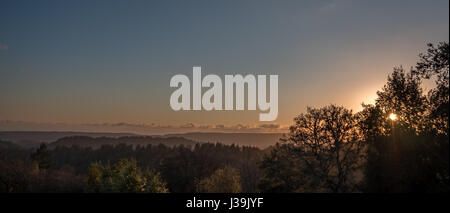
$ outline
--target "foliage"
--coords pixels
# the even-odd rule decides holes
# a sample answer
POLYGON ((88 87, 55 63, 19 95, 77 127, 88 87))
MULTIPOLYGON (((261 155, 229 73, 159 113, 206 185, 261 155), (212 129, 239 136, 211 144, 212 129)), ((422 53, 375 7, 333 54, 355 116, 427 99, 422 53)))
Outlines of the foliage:
POLYGON ((277 143, 275 147, 271 151, 271 153, 264 158, 261 164, 261 168, 264 170, 264 174, 260 182, 259 187, 262 192, 271 193, 294 192, 305 192, 309 191, 309 187, 304 184, 306 181, 303 180, 305 177, 300 166, 301 164, 300 160, 290 153, 289 145, 277 143))
POLYGON ((92 192, 132 192, 137 193, 141 192, 162 193, 168 192, 166 185, 161 179, 159 174, 148 170, 144 172, 138 167, 135 159, 122 159, 112 166, 108 165, 104 166, 98 163, 94 163, 88 168, 87 179, 88 190, 92 192))
POLYGON ((448 60, 449 52, 448 43, 440 43, 437 48, 430 44, 426 54, 420 54, 420 60, 417 64, 416 68, 407 73, 402 69, 394 69, 382 91, 378 92, 378 98, 375 106, 366 106, 363 111, 364 119, 362 123, 367 124, 364 129, 367 134, 366 138, 370 144, 367 152, 368 158, 365 174, 366 184, 366 191, 373 192, 449 192, 449 169, 448 106, 448 60), (422 90, 421 81, 436 75, 436 87, 431 89, 426 96, 422 90), (392 121, 385 119, 379 120, 380 115, 386 119, 389 112, 397 114, 398 120, 392 121))
POLYGON ((198 182, 197 187, 197 192, 210 193, 241 193, 242 189, 240 182, 240 175, 237 169, 229 166, 225 166, 224 168, 217 169, 211 176, 203 179, 198 182))
POLYGON ((38 149, 33 153, 31 155, 31 159, 38 164, 38 169, 43 170, 45 170, 51 168, 51 155, 45 143, 42 143, 38 149))
POLYGON ((376 100, 376 105, 382 110, 385 123, 381 125, 385 128, 389 128, 389 122, 387 118, 390 113, 393 113, 397 115, 398 119, 396 123, 404 128, 409 128, 413 131, 419 132, 424 130, 425 126, 424 118, 426 107, 426 98, 423 94, 421 86, 421 80, 416 76, 406 72, 402 67, 398 67, 388 76, 388 80, 386 84, 382 89, 383 90, 377 92, 378 97, 376 100))
POLYGON ((435 78, 436 87, 431 89, 427 95, 429 116, 434 128, 440 133, 448 135, 449 125, 448 127, 449 105, 449 59, 450 51, 448 42, 442 42, 437 45, 437 47, 432 44, 428 44, 428 51, 424 54, 420 54, 420 61, 416 64, 416 69, 411 72, 425 79, 435 78))
MULTIPOLYGON (((334 105, 330 105, 319 109, 312 108, 308 108, 306 114, 302 114, 294 119, 296 125, 290 126, 290 132, 287 137, 282 140, 282 144, 278 146, 272 154, 273 163, 279 166, 283 165, 286 157, 292 160, 288 160, 288 170, 294 170, 287 173, 296 173, 299 178, 296 183, 285 189, 289 191, 330 192, 344 192, 355 191, 358 181, 356 171, 363 163, 362 149, 364 148, 364 141, 359 133, 357 116, 343 107, 339 107, 334 105), (288 154, 280 159, 276 157, 277 152, 288 154)), ((274 168, 270 161, 266 158, 262 168, 274 168)), ((268 174, 270 177, 273 173, 268 174)))

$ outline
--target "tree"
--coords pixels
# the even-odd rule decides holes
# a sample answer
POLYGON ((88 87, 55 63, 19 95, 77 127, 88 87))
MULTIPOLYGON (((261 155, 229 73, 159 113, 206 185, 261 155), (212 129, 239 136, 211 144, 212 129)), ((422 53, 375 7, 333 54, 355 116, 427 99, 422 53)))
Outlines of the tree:
POLYGON ((229 166, 225 166, 224 168, 217 169, 211 176, 203 179, 198 182, 197 187, 197 191, 207 193, 238 193, 242 191, 242 188, 240 182, 240 175, 237 169, 229 166))
POLYGON ((33 153, 31 155, 31 159, 35 162, 37 163, 39 170, 46 170, 51 168, 52 161, 50 152, 47 148, 46 144, 44 143, 42 143, 38 149, 33 153))
MULTIPOLYGON (((358 117, 352 113, 352 111, 335 105, 331 105, 318 109, 312 108, 308 108, 306 114, 302 114, 294 119, 295 125, 291 126, 288 136, 281 140, 281 144, 272 153, 271 158, 278 159, 277 152, 282 153, 288 157, 296 168, 285 168, 288 170, 294 169, 299 171, 292 171, 293 174, 298 173, 302 174, 300 183, 292 184, 290 189, 285 190, 290 191, 327 192, 348 192, 357 190, 358 182, 362 179, 358 172, 364 162, 361 150, 365 147, 358 126, 358 117), (278 149, 286 149, 280 152, 278 149)), ((262 168, 266 170, 266 177, 269 168, 273 169, 271 163, 282 163, 278 160, 270 161, 270 158, 266 158, 262 168)), ((280 171, 277 173, 284 173, 286 172, 280 171)))
POLYGON ((406 73, 401 67, 394 69, 382 91, 377 92, 378 96, 375 106, 366 106, 362 113, 362 128, 369 145, 367 152, 368 158, 365 176, 366 190, 370 192, 437 192, 449 190, 448 149, 448 55, 448 43, 440 43, 438 47, 430 44, 427 54, 420 54, 420 59, 415 68, 406 73), (436 76, 436 88, 432 88, 426 97, 421 84, 423 79, 430 78, 436 76), (394 121, 388 119, 388 113, 396 113, 398 119, 394 121))
POLYGON ((413 70, 413 74, 421 77, 425 79, 435 78, 436 87, 430 90, 427 97, 429 105, 429 114, 430 118, 433 122, 433 127, 437 129, 441 133, 448 135, 449 128, 448 124, 449 108, 449 52, 449 44, 446 42, 442 42, 435 46, 433 44, 429 43, 427 52, 419 55, 420 59, 416 66, 416 70, 413 70))
POLYGON ((136 193, 140 192, 159 193, 164 193, 168 192, 166 185, 161 179, 159 173, 154 172, 149 170, 143 173, 137 165, 136 159, 122 159, 112 166, 108 165, 104 166, 98 163, 94 163, 89 167, 87 177, 88 191, 95 192, 132 192, 136 193))
POLYGON ((103 186, 103 173, 104 167, 100 164, 96 162, 97 163, 92 163, 91 166, 89 166, 87 173, 87 191, 90 192, 99 192, 103 190, 102 188, 103 186))
POLYGON ((162 178, 159 172, 156 172, 152 170, 148 170, 148 168, 144 173, 143 175, 145 179, 144 191, 150 193, 167 193, 169 192, 166 185, 167 185, 162 179, 162 178))
POLYGON ((266 156, 261 163, 261 168, 263 169, 264 173, 263 177, 262 177, 258 186, 261 191, 267 193, 299 192, 307 192, 311 187, 304 184, 306 181, 304 180, 305 176, 302 172, 301 165, 301 161, 290 152, 291 150, 290 145, 277 143, 273 148, 270 153, 270 154, 266 156))
MULTIPOLYGON (((411 72, 406 73, 402 67, 396 67, 388 77, 387 83, 385 85, 382 90, 377 92, 376 106, 382 111, 384 118, 387 118, 390 113, 393 113, 397 115, 397 125, 400 125, 406 129, 409 129, 415 132, 419 132, 424 130, 425 115, 426 107, 426 98, 423 94, 421 86, 421 80, 416 76, 411 74, 411 72)), ((390 124, 387 119, 382 119, 386 122, 382 124, 384 128, 390 129, 390 124)), ((391 132, 389 130, 385 132, 391 132)))
POLYGON ((30 176, 32 176, 30 166, 31 165, 27 165, 24 161, 15 160, 17 161, 0 160, 0 192, 4 193, 19 192, 29 192, 30 176))
POLYGON ((449 171, 449 123, 449 65, 450 50, 448 42, 441 42, 436 46, 432 44, 428 44, 427 52, 419 55, 420 60, 417 64, 413 74, 416 74, 425 79, 435 78, 436 87, 429 91, 427 96, 428 106, 427 113, 429 122, 431 124, 427 134, 429 139, 425 147, 428 152, 424 158, 426 158, 429 171, 435 179, 436 187, 434 187, 440 191, 446 191, 450 190, 449 171))

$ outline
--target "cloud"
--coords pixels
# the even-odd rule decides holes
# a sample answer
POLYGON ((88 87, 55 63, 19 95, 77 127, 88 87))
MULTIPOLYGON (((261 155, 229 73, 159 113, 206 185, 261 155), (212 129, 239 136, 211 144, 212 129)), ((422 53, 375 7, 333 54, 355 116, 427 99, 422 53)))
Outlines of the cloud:
POLYGON ((217 129, 223 129, 226 127, 222 124, 216 124, 215 127, 217 129))
POLYGON ((191 123, 188 123, 181 125, 180 128, 195 128, 195 124, 191 123))
POLYGON ((280 126, 279 124, 262 124, 258 125, 238 124, 231 125, 215 124, 201 124, 187 123, 179 125, 164 125, 152 123, 129 123, 125 122, 107 123, 45 123, 20 121, 0 120, 0 129, 3 131, 72 131, 95 132, 120 132, 133 133, 147 135, 156 135, 177 133, 196 132, 223 132, 238 133, 240 132, 245 133, 268 132, 285 132, 289 129, 280 126))
POLYGON ((233 129, 242 130, 248 129, 249 127, 245 125, 239 124, 236 125, 232 127, 233 129))
POLYGON ((276 129, 280 128, 280 125, 278 124, 262 124, 257 127, 259 127, 265 129, 276 129))
POLYGON ((0 50, 8 50, 9 46, 8 48, 8 45, 0 45, 0 50))
POLYGON ((209 129, 213 127, 210 125, 199 125, 198 128, 201 129, 209 129))

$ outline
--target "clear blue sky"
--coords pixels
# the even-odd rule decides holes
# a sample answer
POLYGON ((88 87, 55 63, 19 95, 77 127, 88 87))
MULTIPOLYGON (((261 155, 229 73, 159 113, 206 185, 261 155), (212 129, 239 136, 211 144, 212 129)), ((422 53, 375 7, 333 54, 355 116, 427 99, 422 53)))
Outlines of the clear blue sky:
POLYGON ((170 0, 150 1, 2 1, 0 7, 0 120, 76 123, 155 123, 163 125, 180 125, 188 122, 198 124, 258 124, 258 112, 173 112, 169 106, 169 98, 173 89, 169 87, 169 81, 172 76, 179 73, 192 74, 192 66, 203 66, 203 74, 278 74, 280 87, 279 117, 275 123, 290 124, 294 116, 305 111, 306 106, 321 106, 334 103, 358 110, 359 103, 372 101, 376 92, 384 83, 393 66, 402 65, 406 67, 413 65, 419 52, 424 51, 426 42, 449 41, 449 0, 367 1, 338 0, 320 1, 254 1, 240 0, 218 1, 174 1, 170 0))

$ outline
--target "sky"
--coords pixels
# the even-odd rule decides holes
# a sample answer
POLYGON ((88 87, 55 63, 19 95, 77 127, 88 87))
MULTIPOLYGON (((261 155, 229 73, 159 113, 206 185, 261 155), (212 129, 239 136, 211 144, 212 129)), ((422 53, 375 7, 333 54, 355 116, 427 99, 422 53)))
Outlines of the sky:
POLYGON ((110 127, 143 128, 156 132, 212 129, 276 131, 290 125, 295 116, 306 111, 307 106, 320 107, 330 104, 336 104, 358 111, 362 102, 373 103, 377 90, 381 89, 393 67, 401 65, 406 68, 413 66, 428 42, 449 41, 449 0, 366 1, 362 0, 276 1, 255 0, 127 1, 16 1, 1 1, 0 3, 0 130, 41 129, 66 129, 97 126, 102 130, 117 130, 110 127), (175 89, 169 86, 170 77, 183 73, 192 79, 192 66, 202 66, 202 75, 215 74, 219 76, 241 74, 266 75, 279 74, 279 107, 277 120, 270 122, 259 122, 259 111, 173 111, 169 104, 170 95, 175 89))

